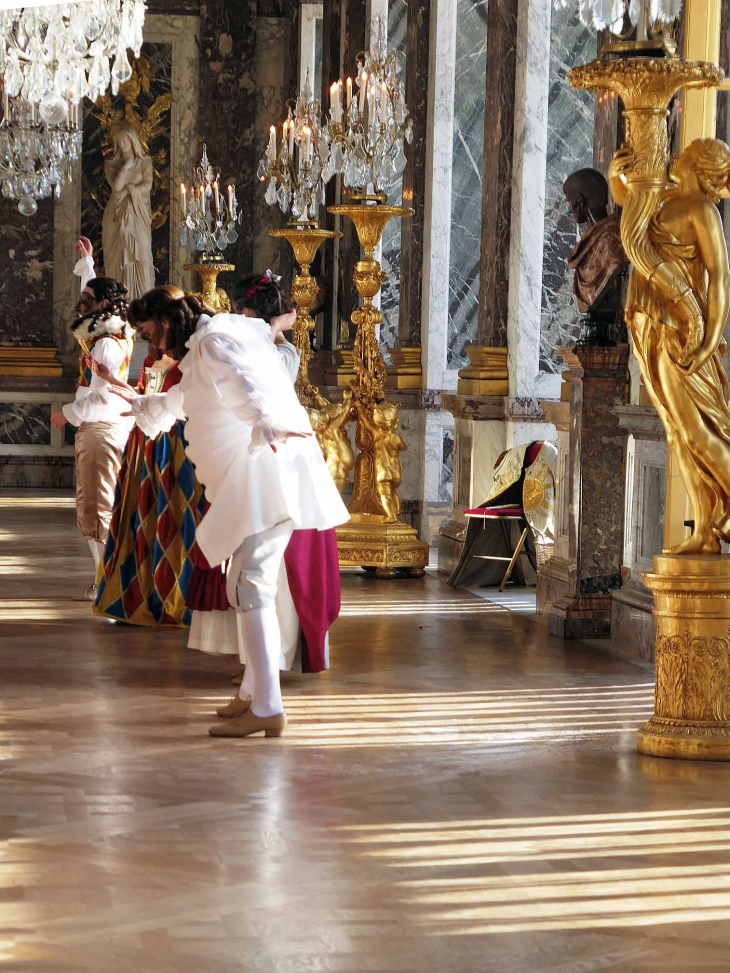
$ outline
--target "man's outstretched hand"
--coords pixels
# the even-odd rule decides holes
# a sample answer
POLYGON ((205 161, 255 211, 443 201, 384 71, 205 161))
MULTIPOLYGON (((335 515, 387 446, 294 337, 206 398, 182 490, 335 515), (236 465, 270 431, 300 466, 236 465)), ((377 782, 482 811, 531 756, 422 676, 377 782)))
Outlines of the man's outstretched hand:
MULTIPOLYGON (((303 439, 311 437, 314 434, 310 432, 291 432, 286 434, 280 442, 285 443, 292 438, 301 438, 303 439)), ((273 452, 277 453, 277 448, 275 444, 271 442, 270 446, 273 452)))

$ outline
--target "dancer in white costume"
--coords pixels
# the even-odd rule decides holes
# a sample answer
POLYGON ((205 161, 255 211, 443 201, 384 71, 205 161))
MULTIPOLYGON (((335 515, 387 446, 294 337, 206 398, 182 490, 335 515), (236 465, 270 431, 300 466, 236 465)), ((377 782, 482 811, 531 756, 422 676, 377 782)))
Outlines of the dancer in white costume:
POLYGON ((94 580, 77 600, 93 601, 96 595, 96 575, 108 534, 122 453, 133 424, 123 416, 124 406, 110 391, 110 385, 93 371, 92 364, 102 364, 120 381, 126 382, 134 343, 133 331, 126 321, 127 292, 124 286, 112 278, 95 276, 92 244, 82 236, 75 246, 80 255, 73 272, 81 278, 81 295, 75 311, 79 315, 70 328, 83 350, 75 399, 50 416, 55 429, 63 430, 67 422, 79 428, 75 440, 76 502, 78 528, 87 541, 94 561, 94 580))
MULTIPOLYGON (((242 666, 246 666, 246 652, 243 636, 240 613, 218 609, 204 610, 193 608, 188 644, 188 648, 216 655, 238 655, 242 666)), ((300 644, 301 628, 288 582, 285 564, 282 560, 277 586, 276 606, 282 637, 280 664, 281 671, 289 671, 293 668, 300 668, 300 644)), ((300 355, 296 347, 285 339, 284 332, 292 327, 297 312, 291 311, 280 314, 270 322, 271 331, 270 336, 278 352, 281 365, 293 385, 298 374, 300 355)), ((245 700, 252 694, 252 674, 245 678, 245 671, 240 696, 245 700)), ((211 569, 226 574, 227 564, 211 569)), ((271 272, 267 270, 267 276, 273 280, 271 272)))
POLYGON ((275 604, 278 574, 293 529, 325 530, 345 522, 349 517, 325 464, 307 416, 283 370, 265 322, 233 315, 197 315, 184 298, 160 309, 155 318, 137 325, 138 334, 164 351, 187 352, 181 362, 182 382, 165 394, 132 398, 133 413, 162 428, 187 417, 188 452, 211 505, 198 527, 197 542, 210 565, 220 564, 232 557, 227 586, 229 602, 241 615, 248 662, 253 678, 252 702, 237 716, 210 728, 212 736, 243 737, 260 731, 278 737, 286 724, 279 679, 281 635, 275 604))

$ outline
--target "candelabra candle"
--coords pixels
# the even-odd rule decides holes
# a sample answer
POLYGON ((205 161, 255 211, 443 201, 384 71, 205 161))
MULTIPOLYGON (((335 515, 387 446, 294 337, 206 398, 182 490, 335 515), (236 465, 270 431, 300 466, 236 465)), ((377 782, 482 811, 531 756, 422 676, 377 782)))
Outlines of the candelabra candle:
POLYGON ((360 116, 364 115, 365 99, 367 91, 367 84, 368 76, 366 71, 363 71, 360 76, 359 110, 360 116))
POLYGON ((346 83, 346 106, 348 114, 349 114, 352 103, 352 78, 348 76, 346 83))
POLYGON ((184 184, 185 183, 181 183, 181 196, 182 202, 183 216, 186 217, 187 215, 187 205, 186 188, 184 184))

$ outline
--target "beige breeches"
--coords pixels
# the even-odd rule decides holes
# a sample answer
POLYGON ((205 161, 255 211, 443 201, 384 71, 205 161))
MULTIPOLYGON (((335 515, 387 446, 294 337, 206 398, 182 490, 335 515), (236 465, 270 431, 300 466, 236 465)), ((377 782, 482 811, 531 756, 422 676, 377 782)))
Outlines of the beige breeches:
POLYGON ((77 525, 84 537, 104 542, 107 538, 114 500, 116 484, 123 450, 129 434, 128 424, 121 422, 84 422, 78 428, 75 441, 76 493, 77 525))

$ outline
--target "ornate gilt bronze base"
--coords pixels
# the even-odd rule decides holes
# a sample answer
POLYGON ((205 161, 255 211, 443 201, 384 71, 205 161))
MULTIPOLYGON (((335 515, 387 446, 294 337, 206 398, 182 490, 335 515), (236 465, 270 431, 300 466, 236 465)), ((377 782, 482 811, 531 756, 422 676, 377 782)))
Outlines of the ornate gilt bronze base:
POLYGON ((221 272, 235 272, 235 266, 227 263, 207 262, 203 262, 196 264, 189 264, 184 266, 184 270, 197 272, 200 277, 203 291, 197 294, 207 305, 217 312, 223 313, 231 311, 230 300, 225 291, 217 286, 217 277, 221 272))
POLYGON ((403 523, 367 522, 352 521, 337 528, 339 561, 342 568, 359 566, 383 579, 394 578, 399 570, 403 570, 411 577, 423 577, 428 560, 428 548, 419 538, 415 529, 403 523))
POLYGON ((657 633, 655 647, 656 669, 655 714, 638 733, 638 749, 640 753, 668 758, 695 760, 730 760, 730 558, 725 556, 701 557, 663 555, 654 558, 654 570, 644 574, 644 584, 654 592, 657 633))

